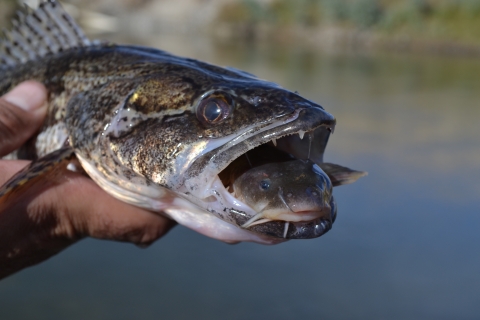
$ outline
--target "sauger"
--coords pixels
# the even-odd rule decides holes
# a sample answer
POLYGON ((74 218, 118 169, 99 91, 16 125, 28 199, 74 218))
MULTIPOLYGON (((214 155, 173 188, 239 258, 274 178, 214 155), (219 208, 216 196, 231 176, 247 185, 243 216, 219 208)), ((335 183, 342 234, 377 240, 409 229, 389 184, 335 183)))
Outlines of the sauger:
POLYGON ((7 157, 34 160, 29 166, 0 188, 0 208, 19 201, 26 190, 39 186, 42 181, 63 170, 83 170, 104 190, 122 201, 166 215, 181 224, 213 238, 228 242, 250 241, 267 244, 277 243, 290 239, 318 238, 330 229, 336 215, 336 207, 332 192, 332 186, 353 182, 366 173, 323 162, 323 155, 329 136, 335 125, 335 118, 319 105, 281 87, 239 70, 219 67, 195 60, 175 56, 153 48, 118 45, 90 40, 56 1, 41 2, 37 10, 23 9, 0 44, 0 95, 22 81, 32 79, 42 82, 49 90, 48 115, 38 135, 7 157), (253 177, 244 184, 245 177, 259 174, 265 177, 257 182, 253 177), (260 199, 262 208, 275 207, 275 211, 258 212, 260 199), (270 189, 260 198, 245 196, 270 189), (288 193, 299 196, 290 202, 288 193), (283 198, 284 206, 278 204, 283 198), (296 211, 292 207, 305 209, 296 211))

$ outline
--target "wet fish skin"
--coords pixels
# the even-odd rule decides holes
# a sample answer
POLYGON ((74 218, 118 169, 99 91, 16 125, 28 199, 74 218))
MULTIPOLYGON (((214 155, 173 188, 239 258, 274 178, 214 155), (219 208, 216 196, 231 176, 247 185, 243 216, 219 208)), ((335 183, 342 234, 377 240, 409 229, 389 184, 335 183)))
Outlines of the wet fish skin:
MULTIPOLYGON (((187 110, 192 108, 194 101, 206 92, 215 88, 228 91, 236 91, 235 95, 262 101, 261 108, 250 108, 256 113, 240 114, 237 108, 234 119, 226 126, 211 128, 207 131, 208 136, 214 138, 235 132, 243 124, 277 116, 293 111, 287 104, 297 100, 302 103, 303 99, 295 94, 282 89, 278 85, 252 77, 245 77, 244 73, 236 72, 191 59, 173 56, 160 50, 131 46, 102 45, 86 48, 80 48, 74 51, 61 53, 1 71, 0 94, 4 94, 20 82, 30 79, 42 82, 49 90, 49 111, 43 129, 47 128, 65 119, 66 105, 71 98, 80 93, 84 93, 83 97, 99 103, 89 112, 95 121, 104 120, 106 114, 115 110, 133 88, 137 88, 140 102, 135 104, 138 111, 146 115, 168 109, 187 110), (101 88, 103 95, 85 94, 101 88)), ((250 105, 247 101, 236 100, 236 104, 250 105)))
MULTIPOLYGON (((48 115, 40 132, 14 154, 17 158, 36 159, 65 146, 73 148, 78 159, 91 178, 105 190, 123 201, 155 211, 162 211, 179 222, 202 233, 228 242, 247 241, 274 243, 287 235, 291 238, 310 238, 319 236, 329 230, 332 224, 324 225, 319 221, 307 221, 294 226, 287 234, 281 227, 282 222, 274 221, 245 230, 239 227, 255 213, 232 199, 217 176, 228 164, 251 149, 277 138, 283 152, 289 152, 292 139, 287 136, 308 132, 309 142, 294 143, 301 149, 308 148, 308 153, 291 150, 295 157, 315 154, 316 161, 323 162, 323 154, 329 135, 335 124, 335 118, 324 110, 321 106, 277 85, 233 68, 222 68, 192 59, 178 57, 157 49, 90 42, 73 26, 69 33, 76 33, 76 40, 65 36, 72 46, 53 50, 46 54, 28 53, 35 59, 15 61, 14 57, 3 56, 0 45, 0 95, 22 81, 32 79, 42 82, 49 91, 48 115), (218 123, 204 121, 199 114, 203 102, 222 102, 229 109, 218 123), (320 144, 311 144, 314 131, 322 138, 320 144)), ((59 10, 57 1, 52 0, 42 3, 36 12, 48 14, 48 10, 59 10)), ((327 201, 332 217, 337 212, 330 192, 327 201)), ((67 19, 61 11, 56 19, 67 19)), ((49 41, 57 41, 56 36, 49 41)))

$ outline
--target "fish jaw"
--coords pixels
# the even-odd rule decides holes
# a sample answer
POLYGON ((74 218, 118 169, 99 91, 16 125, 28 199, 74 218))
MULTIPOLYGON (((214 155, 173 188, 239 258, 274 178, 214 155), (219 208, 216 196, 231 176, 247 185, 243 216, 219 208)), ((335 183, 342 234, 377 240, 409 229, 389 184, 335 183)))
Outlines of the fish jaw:
POLYGON ((254 232, 241 228, 234 224, 220 218, 216 215, 209 212, 205 212, 204 208, 193 204, 190 200, 178 197, 171 206, 165 209, 165 213, 180 224, 206 236, 228 243, 233 244, 240 242, 253 242, 268 245, 278 244, 287 240, 279 237, 272 237, 263 233, 254 232))
MULTIPOLYGON (((310 132, 317 130, 328 131, 334 129, 335 119, 321 108, 303 109, 298 109, 288 117, 284 118, 283 122, 277 122, 263 128, 250 135, 243 133, 209 154, 205 155, 203 159, 196 159, 201 163, 206 163, 202 175, 191 177, 185 181, 180 192, 188 193, 192 200, 208 211, 227 221, 240 227, 245 226, 246 222, 258 215, 258 208, 253 208, 227 190, 217 175, 222 169, 221 165, 226 166, 238 157, 257 146, 289 135, 310 132), (230 152, 231 158, 225 162, 217 161, 230 152)), ((335 201, 331 195, 331 182, 327 182, 329 186, 322 207, 317 210, 301 210, 296 214, 272 210, 263 217, 267 220, 263 226, 255 225, 248 228, 249 231, 266 234, 273 238, 308 238, 321 236, 330 229, 336 215, 336 208, 335 201), (285 224, 289 222, 299 222, 298 226, 292 225, 289 232, 285 224), (282 224, 283 228, 280 233, 278 224, 282 224)), ((317 154, 323 154, 323 150, 317 150, 317 154)), ((326 143, 320 145, 321 149, 325 147, 326 143)), ((325 175, 326 181, 330 179, 325 175)), ((317 166, 318 170, 322 170, 317 166)))

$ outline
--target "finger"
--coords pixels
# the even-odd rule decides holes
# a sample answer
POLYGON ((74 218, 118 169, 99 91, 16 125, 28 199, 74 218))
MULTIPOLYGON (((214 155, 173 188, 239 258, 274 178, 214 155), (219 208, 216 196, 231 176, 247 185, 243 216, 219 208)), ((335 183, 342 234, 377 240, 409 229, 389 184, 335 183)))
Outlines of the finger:
MULTIPOLYGON (((71 200, 80 202, 80 198, 87 199, 96 199, 84 204, 82 209, 86 214, 81 222, 88 236, 96 238, 131 242, 143 246, 147 246, 165 234, 176 224, 174 221, 163 216, 131 205, 114 198, 105 192, 96 184, 92 180, 86 179, 82 181, 82 196, 71 200)), ((76 182, 70 181, 69 185, 76 190, 76 182)), ((62 192, 69 193, 67 186, 62 192)), ((73 217, 78 217, 74 213, 73 217)))
POLYGON ((38 82, 30 81, 22 83, 6 94, 0 100, 0 157, 5 155, 18 148, 36 132, 43 122, 46 112, 46 106, 47 92, 44 86, 38 82))
POLYGON ((39 216, 45 216, 45 211, 55 211, 60 222, 57 227, 55 232, 59 234, 66 234, 73 238, 88 236, 100 239, 131 242, 141 246, 147 246, 168 232, 176 223, 172 220, 160 215, 128 204, 116 199, 105 192, 91 180, 80 174, 68 172, 61 184, 44 191, 40 198, 33 201, 29 205, 30 209, 37 208, 39 216))
MULTIPOLYGON (((159 214, 151 212, 125 203, 109 195, 90 179, 81 174, 68 171, 62 175, 44 181, 44 185, 37 191, 33 191, 20 201, 13 203, 10 212, 14 219, 19 219, 24 222, 15 222, 15 225, 28 225, 25 229, 30 230, 27 234, 33 235, 40 230, 47 233, 48 237, 67 240, 68 243, 87 236, 102 239, 130 242, 143 247, 147 246, 168 232, 177 223, 159 214)), ((28 161, 17 161, 5 160, 0 162, 0 185, 9 179, 17 172, 28 164, 28 161)), ((8 212, 3 212, 4 220, 8 212)))
POLYGON ((0 163, 0 187, 4 184, 12 177, 18 172, 25 167, 30 163, 29 161, 21 160, 1 160, 0 163))

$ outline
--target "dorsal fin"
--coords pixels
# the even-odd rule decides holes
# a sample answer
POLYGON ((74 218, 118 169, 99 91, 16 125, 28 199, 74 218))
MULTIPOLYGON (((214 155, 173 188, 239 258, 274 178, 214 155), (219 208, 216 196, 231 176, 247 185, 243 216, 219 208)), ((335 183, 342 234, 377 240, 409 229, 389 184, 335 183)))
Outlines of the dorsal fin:
POLYGON ((66 12, 56 0, 48 0, 40 3, 39 7, 34 11, 26 5, 23 10, 18 12, 17 17, 13 22, 13 28, 9 31, 5 31, 5 39, 0 40, 0 69, 10 67, 48 55, 74 48, 89 46, 91 42, 72 18, 66 12))

